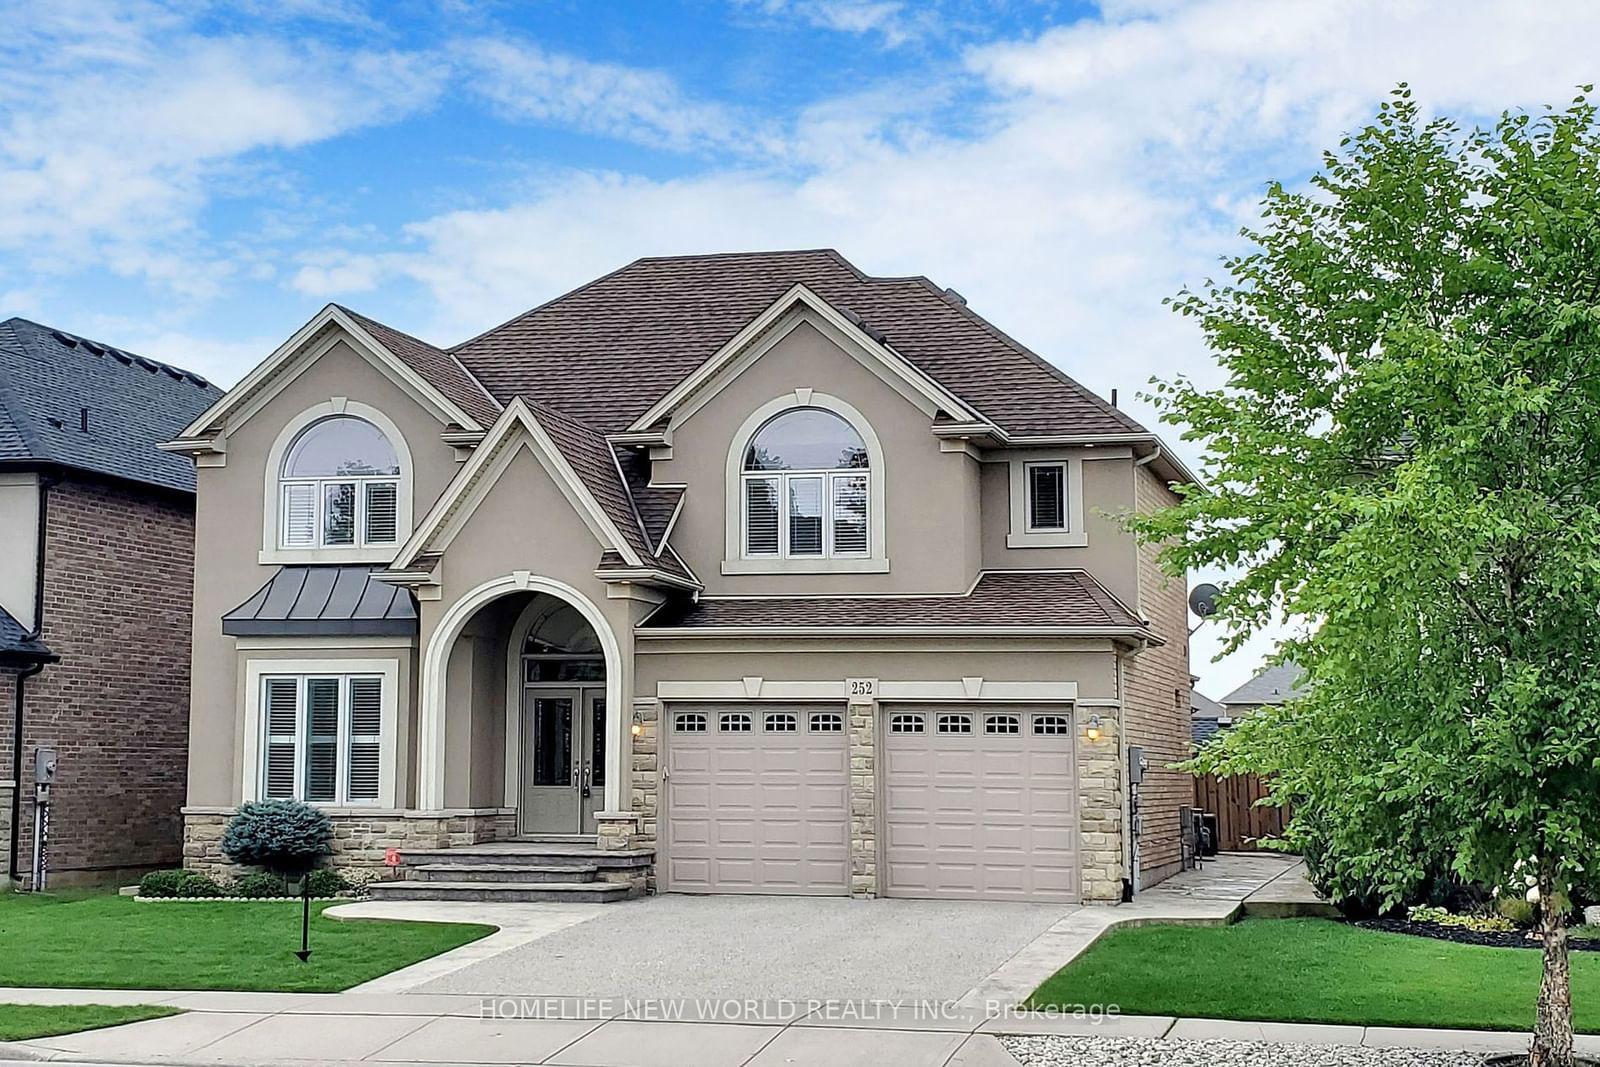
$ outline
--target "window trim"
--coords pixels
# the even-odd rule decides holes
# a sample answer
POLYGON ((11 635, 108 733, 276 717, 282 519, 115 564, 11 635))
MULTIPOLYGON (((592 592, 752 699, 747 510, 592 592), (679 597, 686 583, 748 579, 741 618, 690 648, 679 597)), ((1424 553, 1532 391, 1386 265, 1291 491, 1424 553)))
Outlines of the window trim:
MULTIPOLYGON (((337 397, 305 409, 286 423, 268 452, 264 473, 262 546, 257 561, 262 564, 349 563, 390 563, 413 530, 414 465, 409 446, 398 425, 378 408, 347 398, 337 397), (284 504, 287 484, 315 482, 366 482, 393 481, 396 485, 396 539, 393 543, 362 544, 363 529, 357 525, 357 541, 354 545, 325 547, 284 547, 281 539, 286 518, 284 504), (376 426, 389 440, 400 466, 400 475, 359 478, 289 479, 280 477, 288 451, 301 433, 319 420, 342 415, 360 418, 376 426)), ((365 510, 365 489, 358 486, 358 525, 365 510)), ((316 510, 320 519, 323 504, 319 488, 316 510)))
POLYGON ((363 550, 381 548, 397 549, 403 540, 398 522, 396 522, 395 539, 375 543, 366 539, 366 525, 369 512, 368 488, 375 485, 394 485, 397 503, 401 492, 399 475, 375 475, 371 476, 281 477, 278 482, 280 495, 280 524, 278 548, 283 551, 320 551, 350 549, 363 550), (318 539, 326 535, 325 520, 327 488, 351 484, 354 488, 355 504, 351 545, 314 544, 306 546, 290 545, 288 541, 288 494, 293 487, 312 486, 314 493, 313 526, 318 539))
POLYGON ((1008 548, 1084 547, 1088 544, 1084 510, 1083 471, 1084 456, 1080 453, 1042 451, 1038 453, 1013 457, 1008 464, 1009 469, 1010 525, 1006 543, 1008 548), (1060 466, 1064 468, 1063 490, 1063 510, 1064 528, 1036 529, 1031 526, 1031 469, 1040 466, 1060 466))
POLYGON ((296 792, 303 791, 305 749, 303 723, 305 711, 305 679, 316 677, 340 677, 340 754, 337 772, 335 801, 307 801, 320 808, 358 810, 393 809, 398 806, 395 774, 400 670, 398 659, 295 659, 255 658, 245 661, 244 753, 241 796, 244 801, 265 799, 265 745, 264 696, 267 677, 297 677, 297 717, 296 792), (346 801, 348 762, 349 677, 379 677, 380 683, 379 786, 376 799, 346 801))
POLYGON ((740 491, 741 527, 741 550, 745 561, 804 561, 866 559, 870 557, 872 540, 871 470, 834 468, 825 470, 817 469, 773 471, 746 471, 742 473, 740 491), (835 550, 835 481, 841 478, 863 478, 868 481, 867 547, 859 552, 840 552, 835 550), (820 480, 822 484, 822 527, 823 541, 821 554, 796 554, 790 541, 790 481, 797 480, 820 480), (749 552, 748 545, 750 514, 748 484, 759 481, 776 481, 778 488, 778 550, 775 554, 749 552))
POLYGON ((809 389, 799 389, 766 402, 751 413, 731 439, 725 470, 725 546, 721 574, 829 573, 886 573, 890 569, 886 546, 885 519, 886 468, 883 447, 868 420, 845 400, 809 389), (842 419, 859 435, 867 451, 867 469, 831 469, 827 471, 784 471, 744 472, 744 457, 752 439, 769 421, 787 411, 804 407, 822 409, 842 419), (786 476, 813 477, 824 474, 825 512, 829 520, 824 523, 824 556, 794 556, 787 553, 788 501, 786 476), (845 555, 827 555, 832 543, 833 480, 828 475, 867 477, 867 551, 845 555), (748 512, 745 489, 747 480, 775 477, 779 482, 779 554, 750 556, 745 552, 748 512))

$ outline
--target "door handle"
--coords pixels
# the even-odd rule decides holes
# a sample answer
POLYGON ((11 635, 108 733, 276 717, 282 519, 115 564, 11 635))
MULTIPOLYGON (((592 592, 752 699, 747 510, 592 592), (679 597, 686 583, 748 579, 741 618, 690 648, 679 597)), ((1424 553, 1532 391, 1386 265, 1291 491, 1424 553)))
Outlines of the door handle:
POLYGON ((586 799, 590 797, 592 780, 591 765, 589 761, 585 761, 583 765, 582 796, 586 799))
POLYGON ((580 774, 578 763, 574 761, 571 768, 571 786, 576 789, 579 786, 580 774))

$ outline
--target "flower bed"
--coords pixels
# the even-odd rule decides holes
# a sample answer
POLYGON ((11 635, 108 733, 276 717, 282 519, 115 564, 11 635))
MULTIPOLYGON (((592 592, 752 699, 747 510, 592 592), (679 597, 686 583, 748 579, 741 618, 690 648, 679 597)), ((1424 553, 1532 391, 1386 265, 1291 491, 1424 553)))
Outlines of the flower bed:
MULTIPOLYGON (((1352 924, 1364 929, 1451 941, 1457 943, 1502 948, 1540 949, 1542 944, 1537 934, 1530 930, 1490 931, 1409 919, 1371 919, 1357 921, 1352 924)), ((1585 937, 1572 937, 1569 941, 1570 949, 1577 951, 1600 951, 1600 941, 1585 937)))
MULTIPOLYGON (((134 900, 141 902, 176 900, 233 900, 250 901, 297 900, 303 898, 298 886, 281 877, 264 873, 246 874, 234 879, 218 881, 198 872, 185 870, 152 871, 141 879, 134 900)), ((312 871, 305 876, 310 897, 320 900, 364 896, 367 879, 347 876, 335 870, 325 868, 312 871)))

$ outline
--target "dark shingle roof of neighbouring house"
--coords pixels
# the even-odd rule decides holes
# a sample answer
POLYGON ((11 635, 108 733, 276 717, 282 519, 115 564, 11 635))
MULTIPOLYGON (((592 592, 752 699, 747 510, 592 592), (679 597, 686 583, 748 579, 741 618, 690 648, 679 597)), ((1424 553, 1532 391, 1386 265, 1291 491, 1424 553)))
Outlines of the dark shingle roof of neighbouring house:
POLYGON ((47 646, 37 639, 30 639, 27 630, 1 606, 0 609, 0 661, 46 661, 54 658, 47 646))
POLYGON ((1191 686, 1191 713, 1195 716, 1226 716, 1227 712, 1223 704, 1206 696, 1191 686))
POLYGON ((220 397, 222 392, 195 374, 17 317, 0 323, 0 462, 47 463, 193 493, 195 468, 188 457, 161 452, 156 445, 172 438, 220 397), (88 431, 83 430, 84 408, 88 409, 88 431))
POLYGON ((709 597, 669 604, 645 622, 642 631, 675 628, 804 628, 939 627, 958 628, 1007 627, 1055 627, 1091 630, 1145 630, 1147 625, 1084 571, 1038 572, 985 572, 968 594, 944 596, 709 597))
POLYGON ((604 433, 622 431, 793 286, 802 283, 836 308, 854 318, 928 376, 1012 435, 1143 432, 1142 426, 994 327, 926 278, 876 278, 865 275, 835 251, 826 249, 649 258, 638 260, 450 350, 502 405, 518 394, 551 405, 604 433))
POLYGON ((1301 684, 1304 677, 1304 670, 1292 663, 1285 663, 1265 669, 1222 699, 1223 705, 1268 705, 1281 704, 1303 695, 1305 691, 1301 684))
POLYGON ((234 636, 358 636, 413 635, 419 632, 416 606, 409 591, 377 580, 373 575, 378 568, 358 564, 354 566, 285 566, 245 602, 222 617, 222 633, 234 636))
POLYGON ((339 305, 340 309, 350 316, 388 350, 484 427, 489 426, 499 414, 500 407, 485 391, 453 355, 410 335, 339 305))

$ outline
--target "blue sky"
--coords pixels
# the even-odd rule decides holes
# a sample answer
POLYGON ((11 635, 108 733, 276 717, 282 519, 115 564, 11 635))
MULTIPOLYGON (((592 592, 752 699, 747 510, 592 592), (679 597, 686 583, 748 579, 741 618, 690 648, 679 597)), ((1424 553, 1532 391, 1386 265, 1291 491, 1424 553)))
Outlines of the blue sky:
MULTIPOLYGON (((1160 307, 1161 299, 1212 274, 1269 180, 1303 181, 1329 147, 1404 79, 1428 106, 1473 121, 1506 109, 1565 101, 1596 75, 1600 6, 1586 0, 1128 0, 1065 4, 1027 0, 670 0, 530 2, 288 0, 8 2, 0 52, 0 316, 21 314, 233 382, 330 299, 445 345, 641 255, 773 247, 834 246, 874 274, 926 273, 1081 380, 1154 422, 1136 394, 1153 375, 1218 375, 1191 326, 1160 307)), ((1208 668, 1215 639, 1202 629, 1194 651, 1204 690, 1220 697, 1251 672, 1266 642, 1208 668)))

